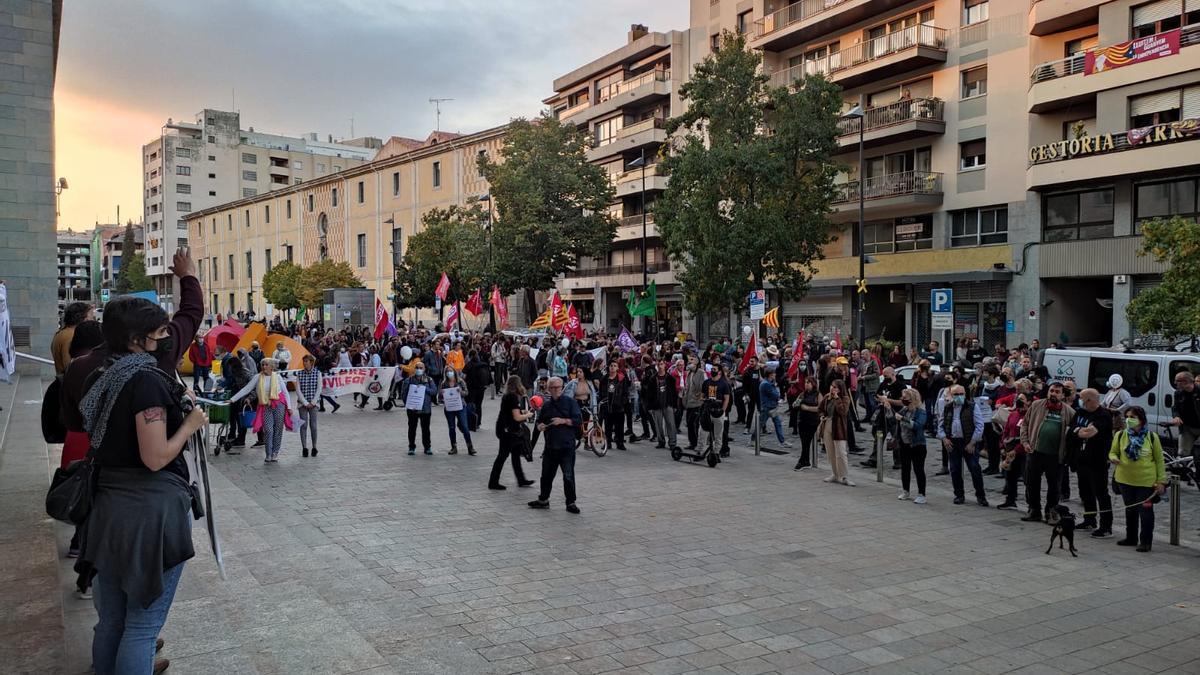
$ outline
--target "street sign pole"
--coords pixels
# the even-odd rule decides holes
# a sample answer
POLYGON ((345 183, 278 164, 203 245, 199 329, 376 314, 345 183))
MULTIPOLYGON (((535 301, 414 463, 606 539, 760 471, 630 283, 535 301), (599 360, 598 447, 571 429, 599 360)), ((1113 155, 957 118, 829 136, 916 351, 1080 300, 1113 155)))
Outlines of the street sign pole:
POLYGON ((931 290, 931 333, 939 330, 942 337, 941 343, 946 354, 952 354, 953 352, 948 343, 953 330, 953 290, 949 288, 936 288, 931 290))

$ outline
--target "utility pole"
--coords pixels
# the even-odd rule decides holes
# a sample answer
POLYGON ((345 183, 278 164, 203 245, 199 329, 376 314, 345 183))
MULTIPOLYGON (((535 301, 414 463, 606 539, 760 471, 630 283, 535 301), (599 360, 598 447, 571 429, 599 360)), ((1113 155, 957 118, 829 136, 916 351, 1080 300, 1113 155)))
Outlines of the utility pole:
POLYGON ((435 132, 440 132, 440 103, 453 101, 453 98, 430 98, 429 102, 435 105, 436 119, 435 132))

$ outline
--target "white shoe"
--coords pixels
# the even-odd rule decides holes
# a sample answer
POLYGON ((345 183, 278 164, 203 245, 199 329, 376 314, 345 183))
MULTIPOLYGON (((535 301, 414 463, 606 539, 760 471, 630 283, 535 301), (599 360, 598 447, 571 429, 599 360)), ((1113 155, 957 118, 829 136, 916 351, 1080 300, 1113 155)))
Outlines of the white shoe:
POLYGON ((91 600, 93 596, 91 587, 90 586, 86 589, 81 591, 77 589, 75 592, 76 598, 83 600, 91 600))
POLYGON ((926 503, 926 497, 923 495, 919 495, 915 497, 912 500, 914 504, 922 505, 926 503))
POLYGON ((822 482, 831 483, 837 481, 837 480, 836 476, 832 475, 831 475, 822 480, 824 481, 822 482))
POLYGON ((909 500, 910 498, 909 494, 907 491, 903 491, 898 495, 897 499, 900 500, 909 500))
POLYGON ((847 477, 843 477, 841 481, 843 485, 847 486, 854 487, 857 485, 847 477))

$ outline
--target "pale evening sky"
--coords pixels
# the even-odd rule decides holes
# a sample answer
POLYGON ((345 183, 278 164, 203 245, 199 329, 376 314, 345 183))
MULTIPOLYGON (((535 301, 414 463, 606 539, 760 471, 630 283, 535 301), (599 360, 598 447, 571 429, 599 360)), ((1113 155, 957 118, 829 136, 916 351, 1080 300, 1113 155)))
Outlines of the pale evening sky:
POLYGON ((355 135, 425 137, 436 122, 431 97, 456 99, 443 106, 442 130, 472 132, 502 123, 515 116, 535 116, 556 77, 622 45, 632 22, 662 31, 687 28, 688 0, 203 0, 74 0, 64 4, 56 93, 56 175, 68 178, 70 188, 62 195, 59 228, 81 229, 115 221, 118 204, 122 219, 140 220, 142 205, 140 148, 157 135, 168 117, 190 121, 201 108, 231 109, 235 95, 244 128, 294 135, 312 131, 348 138, 353 117, 355 135))

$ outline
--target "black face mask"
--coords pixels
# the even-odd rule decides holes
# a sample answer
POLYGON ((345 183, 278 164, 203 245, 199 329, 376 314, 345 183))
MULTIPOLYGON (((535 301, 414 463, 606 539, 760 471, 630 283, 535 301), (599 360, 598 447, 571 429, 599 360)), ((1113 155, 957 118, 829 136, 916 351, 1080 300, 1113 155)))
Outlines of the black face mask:
POLYGON ((146 350, 156 357, 162 357, 170 355, 173 348, 172 336, 168 331, 168 334, 160 338, 146 338, 149 339, 153 339, 157 342, 153 351, 146 350))

